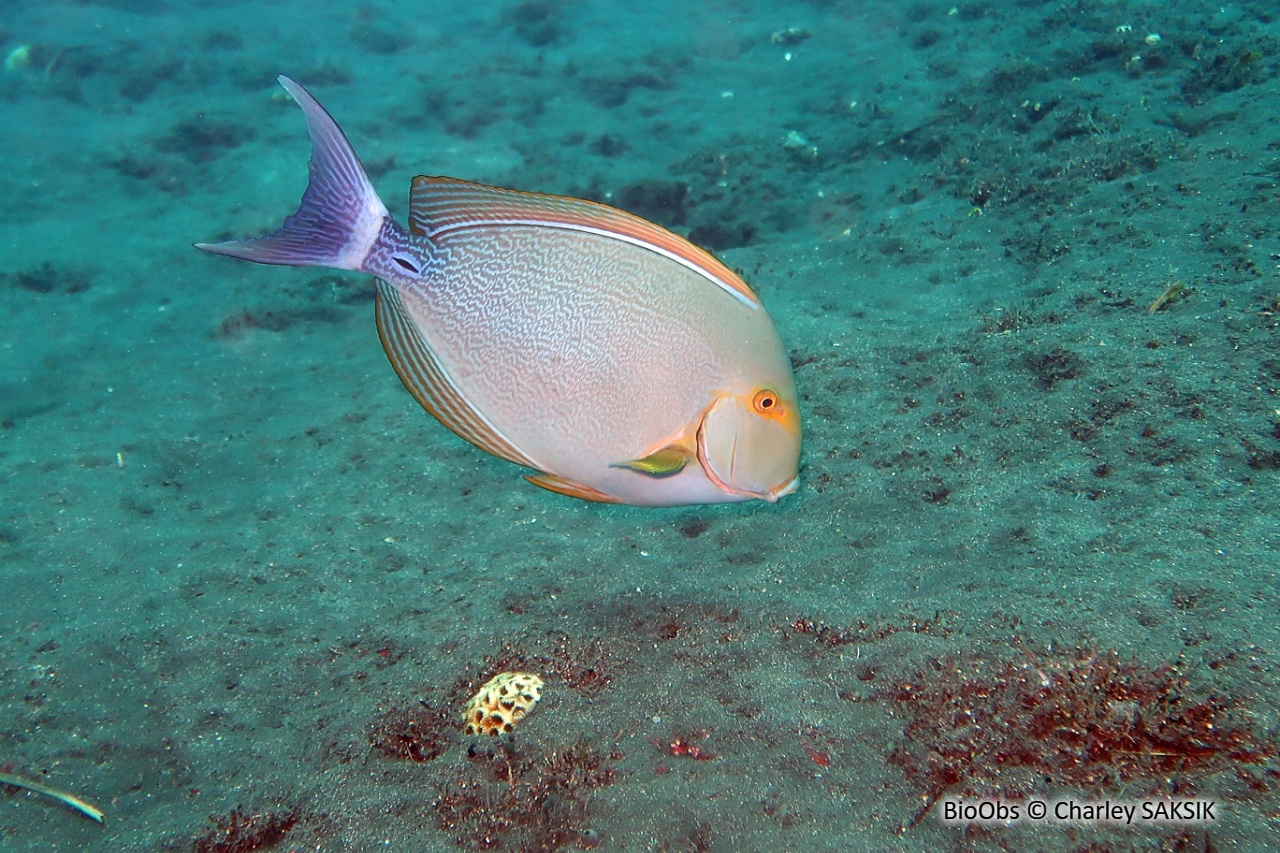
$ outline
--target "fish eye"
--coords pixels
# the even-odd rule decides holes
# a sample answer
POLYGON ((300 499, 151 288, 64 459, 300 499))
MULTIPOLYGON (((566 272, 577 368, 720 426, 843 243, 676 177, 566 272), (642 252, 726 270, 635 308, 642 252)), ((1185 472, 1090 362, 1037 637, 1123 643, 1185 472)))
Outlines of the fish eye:
POLYGON ((773 412, 777 409, 779 402, 776 393, 768 389, 763 389, 755 394, 753 401, 753 407, 757 413, 764 414, 768 414, 773 412))

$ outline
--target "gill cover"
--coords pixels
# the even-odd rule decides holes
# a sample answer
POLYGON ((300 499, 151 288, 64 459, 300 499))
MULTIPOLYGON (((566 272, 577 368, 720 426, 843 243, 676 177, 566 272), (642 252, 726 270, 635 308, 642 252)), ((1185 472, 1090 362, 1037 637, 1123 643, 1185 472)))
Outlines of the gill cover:
POLYGON ((744 497, 753 497, 772 502, 796 490, 798 483, 798 462, 801 443, 800 421, 794 399, 786 399, 770 389, 758 389, 749 394, 722 394, 704 414, 697 436, 698 458, 708 478, 724 491, 744 497))

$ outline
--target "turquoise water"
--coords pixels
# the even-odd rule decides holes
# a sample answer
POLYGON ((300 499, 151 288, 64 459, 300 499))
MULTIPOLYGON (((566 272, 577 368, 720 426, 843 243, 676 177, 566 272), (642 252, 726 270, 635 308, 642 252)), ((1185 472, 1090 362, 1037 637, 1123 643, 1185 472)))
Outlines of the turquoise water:
POLYGON ((78 794, 107 812, 101 826, 45 798, 0 784, 0 850, 341 850, 1260 850, 1277 846, 1277 480, 1280 473, 1280 17, 1268 3, 739 3, 281 4, 137 2, 7 3, 0 10, 0 163, 0 579, 0 770, 78 794), (656 510, 583 503, 530 487, 514 466, 473 449, 422 412, 387 365, 373 324, 372 284, 360 275, 250 266, 198 253, 190 244, 269 232, 297 205, 310 149, 300 112, 274 81, 283 72, 310 88, 342 124, 401 223, 411 177, 426 173, 610 202, 683 233, 741 272, 766 304, 791 352, 806 430, 800 492, 777 502, 656 510), (1216 801, 1215 820, 1191 824, 943 824, 937 812, 948 800, 1216 801), (462 704, 501 670, 536 672, 545 680, 541 701, 510 739, 478 742, 461 734, 462 704))

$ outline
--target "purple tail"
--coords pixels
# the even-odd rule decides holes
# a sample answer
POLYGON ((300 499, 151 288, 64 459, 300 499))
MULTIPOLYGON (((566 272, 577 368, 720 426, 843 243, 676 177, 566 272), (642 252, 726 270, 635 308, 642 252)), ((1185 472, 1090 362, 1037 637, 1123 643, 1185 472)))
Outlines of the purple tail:
POLYGON ((317 266, 360 271, 389 213, 374 191, 358 158, 341 129, 320 103, 299 84, 282 75, 277 80, 304 110, 313 147, 309 170, 309 184, 297 211, 274 233, 254 239, 216 243, 196 243, 198 249, 263 264, 295 266, 317 266))

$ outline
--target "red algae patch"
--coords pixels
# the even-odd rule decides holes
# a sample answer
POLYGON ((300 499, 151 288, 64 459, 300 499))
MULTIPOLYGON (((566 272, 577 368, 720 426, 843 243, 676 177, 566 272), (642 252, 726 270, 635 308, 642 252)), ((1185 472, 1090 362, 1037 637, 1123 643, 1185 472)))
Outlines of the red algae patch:
POLYGON ((1182 796, 1194 790, 1198 780, 1229 770, 1264 787, 1268 784, 1242 766, 1261 764, 1275 756, 1275 747, 1257 738, 1241 701, 1215 693, 1199 693, 1175 665, 1150 668, 1112 652, 1078 652, 1069 656, 1000 660, 975 655, 934 660, 915 675, 877 692, 875 697, 891 703, 892 715, 906 718, 902 739, 887 757, 920 792, 925 803, 909 825, 915 825, 944 794, 1027 796, 1046 783, 1085 790, 1114 789, 1182 796))
POLYGON ((546 751, 517 749, 506 738, 483 747, 474 745, 468 752, 467 761, 450 781, 438 785, 438 795, 433 804, 438 828, 450 834, 459 847, 470 849, 508 849, 554 851, 570 847, 590 849, 600 844, 600 833, 590 825, 593 800, 600 789, 615 783, 614 763, 624 757, 619 753, 601 754, 584 739, 563 748, 546 751))
POLYGON ((272 812, 249 811, 241 807, 237 807, 224 817, 211 817, 214 827, 194 844, 196 853, 254 853, 272 848, 281 843, 300 820, 300 816, 294 811, 272 812))

